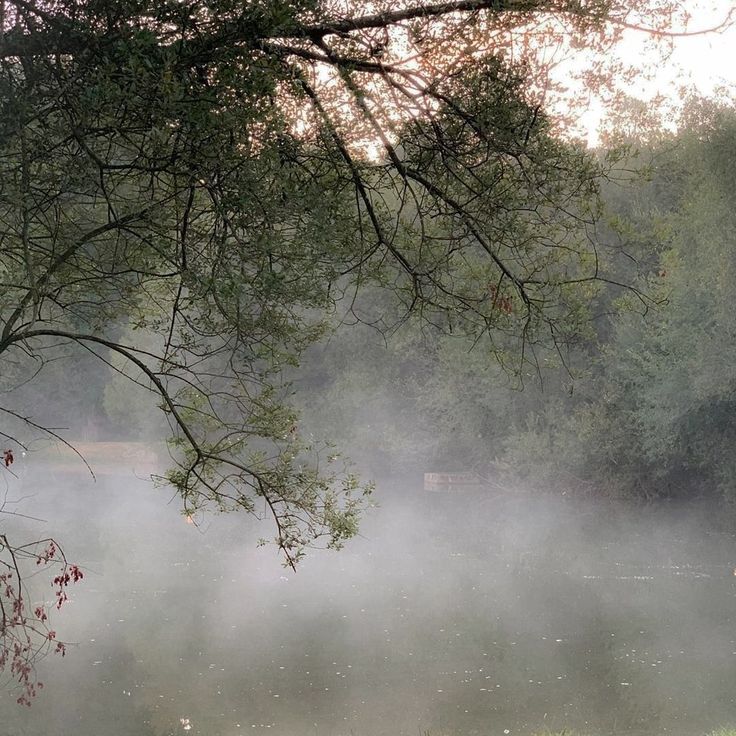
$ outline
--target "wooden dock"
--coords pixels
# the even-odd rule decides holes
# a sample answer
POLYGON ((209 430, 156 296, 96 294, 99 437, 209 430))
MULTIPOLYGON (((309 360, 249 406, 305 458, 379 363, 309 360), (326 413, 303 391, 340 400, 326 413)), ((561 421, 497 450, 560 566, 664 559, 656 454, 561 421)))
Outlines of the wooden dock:
POLYGON ((484 485, 480 477, 476 474, 471 472, 455 473, 444 473, 434 472, 424 474, 424 491, 432 493, 438 493, 461 494, 480 491, 483 489, 484 485))

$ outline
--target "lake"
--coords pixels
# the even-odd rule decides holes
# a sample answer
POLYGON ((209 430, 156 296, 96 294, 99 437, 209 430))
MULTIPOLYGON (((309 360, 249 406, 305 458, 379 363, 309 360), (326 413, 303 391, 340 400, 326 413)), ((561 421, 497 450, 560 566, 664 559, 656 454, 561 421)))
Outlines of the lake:
MULTIPOLYGON (((102 478, 97 482, 41 474, 24 480, 33 493, 17 509, 47 519, 44 525, 28 522, 25 534, 54 533, 69 558, 85 567, 87 576, 52 623, 63 639, 74 642, 65 658, 50 656, 38 665, 45 689, 30 709, 18 707, 7 687, 0 701, 2 734, 91 736, 236 735, 363 736, 445 734, 520 734, 567 729, 593 734, 699 734, 736 721, 736 539, 723 512, 695 505, 636 508, 518 492, 450 496, 421 492, 421 478, 380 482, 360 537, 339 552, 313 552, 296 572, 281 567, 274 547, 257 548, 256 540, 272 531, 241 516, 210 516, 188 525, 168 492, 136 479, 102 478)), ((51 587, 36 590, 50 599, 51 587)))

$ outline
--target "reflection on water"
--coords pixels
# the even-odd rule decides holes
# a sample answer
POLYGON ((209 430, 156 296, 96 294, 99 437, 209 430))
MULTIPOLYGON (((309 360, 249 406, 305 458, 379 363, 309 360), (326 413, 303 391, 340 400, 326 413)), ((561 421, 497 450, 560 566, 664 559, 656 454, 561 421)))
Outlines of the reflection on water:
POLYGON ((34 513, 48 509, 46 529, 63 539, 69 556, 86 563, 89 573, 56 627, 77 644, 64 660, 48 659, 40 666, 46 689, 30 711, 16 707, 9 696, 0 701, 2 733, 137 736, 185 733, 213 736, 252 733, 377 736, 381 734, 525 734, 544 729, 572 728, 589 733, 699 733, 736 720, 736 630, 734 626, 736 541, 692 509, 669 512, 602 508, 550 499, 429 497, 412 490, 411 486, 378 488, 381 505, 365 524, 364 535, 339 553, 314 553, 296 574, 279 567, 274 550, 254 547, 263 530, 239 517, 214 517, 195 528, 163 496, 142 483, 108 483, 67 489, 51 483, 32 500, 34 513))

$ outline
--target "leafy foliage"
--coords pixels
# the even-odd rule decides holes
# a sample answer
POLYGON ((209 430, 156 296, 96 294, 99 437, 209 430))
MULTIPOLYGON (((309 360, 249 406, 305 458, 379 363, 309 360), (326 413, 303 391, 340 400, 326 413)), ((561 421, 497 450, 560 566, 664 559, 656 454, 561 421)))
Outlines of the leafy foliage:
MULTIPOLYGON (((583 8, 576 2, 410 4, 365 15, 314 0, 258 3, 108 4, 85 0, 44 5, 17 1, 5 5, 7 33, 0 48, 0 258, 3 376, 8 391, 64 352, 87 351, 160 407, 170 426, 173 469, 164 478, 180 492, 188 515, 206 506, 269 514, 276 524, 278 545, 291 565, 316 538, 338 547, 354 530, 365 491, 340 463, 318 461, 334 451, 302 437, 283 374, 326 330, 331 313, 349 306, 368 283, 394 294, 397 321, 411 314, 448 332, 487 342, 491 353, 515 355, 519 365, 535 360, 534 345, 551 345, 562 352, 577 339, 602 271, 590 235, 598 214, 599 164, 584 151, 556 139, 534 90, 532 66, 509 67, 501 57, 510 35, 538 15, 564 23, 547 40, 557 41, 561 32, 582 40, 608 16, 622 27, 625 10, 605 1, 583 8), (419 66, 403 62, 406 43, 416 50, 419 66), (381 155, 366 157, 365 147, 378 146, 381 155)), ((27 430, 43 428, 12 395, 5 415, 27 430)), ((119 399, 103 389, 110 411, 121 413, 119 399)))
POLYGON ((35 667, 37 661, 49 652, 65 656, 66 644, 57 638, 56 631, 50 628, 49 608, 61 609, 68 600, 67 590, 70 583, 78 583, 85 575, 78 566, 67 562, 63 552, 53 539, 38 540, 28 544, 13 547, 5 534, 0 536, 0 672, 7 669, 19 692, 16 703, 29 706, 44 684, 37 679, 35 667), (27 582, 29 562, 35 562, 35 568, 55 568, 59 572, 53 578, 51 584, 54 590, 54 606, 45 603, 31 604, 27 582))
MULTIPOLYGON (((602 252, 614 238, 629 257, 609 263, 612 280, 637 284, 639 290, 623 291, 612 284, 597 294, 595 332, 578 332, 578 341, 564 354, 537 345, 538 370, 511 371, 516 352, 457 334, 443 334, 441 326, 409 321, 385 346, 377 335, 343 335, 322 349, 303 379, 314 391, 306 416, 326 433, 330 428, 350 443, 352 456, 369 459, 383 449, 381 466, 416 470, 473 470, 492 479, 608 496, 642 499, 718 494, 733 499, 732 416, 734 408, 733 240, 735 204, 731 172, 734 160, 734 110, 730 102, 691 100, 684 114, 679 135, 659 138, 639 155, 652 163, 632 179, 627 161, 603 189, 609 226, 597 228, 597 242, 602 252)), ((375 294, 358 305, 367 319, 386 308, 384 297, 375 294)))
POLYGON ((709 495, 716 491, 733 499, 732 427, 730 419, 734 406, 733 283, 734 188, 728 170, 734 159, 734 112, 730 102, 692 101, 683 117, 681 134, 657 149, 649 181, 640 183, 629 196, 625 216, 636 239, 629 247, 646 247, 651 268, 643 277, 655 302, 648 311, 628 310, 616 317, 591 371, 577 384, 574 398, 551 403, 523 435, 522 449, 510 453, 517 463, 526 451, 526 463, 559 471, 561 481, 636 497, 709 495))

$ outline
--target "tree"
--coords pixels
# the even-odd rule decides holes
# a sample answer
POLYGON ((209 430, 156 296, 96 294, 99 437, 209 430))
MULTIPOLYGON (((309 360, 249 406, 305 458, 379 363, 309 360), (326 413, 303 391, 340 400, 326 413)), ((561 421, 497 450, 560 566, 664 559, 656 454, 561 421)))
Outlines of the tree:
POLYGON ((734 407, 734 360, 733 273, 734 189, 728 172, 736 157, 733 139, 736 123, 732 98, 719 101, 691 100, 683 114, 676 148, 662 152, 653 175, 653 188, 658 195, 653 204, 659 211, 660 258, 657 269, 650 277, 663 302, 654 319, 638 320, 634 314, 622 316, 616 321, 615 339, 603 356, 610 367, 608 391, 629 414, 634 434, 630 455, 643 469, 654 491, 664 495, 721 494, 731 501, 734 496, 732 446, 734 432, 731 419, 734 407))
POLYGON ((736 154, 733 143, 736 126, 733 97, 716 100, 690 100, 678 122, 679 132, 643 147, 652 162, 647 180, 642 179, 613 205, 616 213, 628 226, 627 251, 640 256, 642 288, 653 298, 649 310, 625 309, 612 316, 598 343, 590 346, 589 369, 577 378, 573 396, 558 395, 532 415, 519 432, 511 436, 505 458, 516 468, 524 461, 530 475, 546 485, 591 491, 604 496, 623 496, 637 499, 709 497, 734 502, 733 428, 734 394, 734 275, 733 271, 734 191, 730 173, 736 154))
POLYGON ((270 514, 285 561, 294 566, 307 546, 321 539, 336 547, 355 532, 364 489, 350 472, 333 471, 334 454, 321 463, 317 448, 302 438, 282 373, 326 330, 326 315, 349 310, 354 295, 368 283, 389 289, 403 309, 448 332, 462 333, 533 362, 535 345, 551 345, 561 351, 577 338, 591 294, 604 277, 593 234, 598 213, 598 182, 605 170, 580 147, 560 140, 543 110, 544 78, 533 49, 566 37, 579 44, 604 47, 627 24, 672 24, 679 3, 656 1, 631 9, 620 0, 456 0, 441 2, 375 3, 373 13, 325 0, 103 2, 96 0, 8 0, 0 6, 0 358, 8 445, 47 425, 26 403, 51 360, 87 352, 157 402, 170 424, 173 467, 165 478, 179 491, 187 514, 207 506, 270 514))
MULTIPOLYGON (((302 406, 302 426, 320 436, 340 438, 340 445, 361 468, 379 477, 415 476, 427 471, 472 470, 485 477, 493 473, 506 439, 516 423, 543 402, 536 371, 520 376, 513 371, 518 355, 499 353, 489 354, 488 346, 474 345, 473 337, 447 333, 410 317, 388 338, 365 323, 337 331, 331 338, 307 351, 293 381, 302 406)), ((364 292, 359 305, 361 318, 390 315, 393 305, 385 291, 364 292)), ((544 397, 552 392, 552 367, 556 354, 537 350, 537 357, 544 365, 544 397)))
MULTIPOLYGON (((85 576, 77 565, 69 563, 59 545, 51 538, 43 539, 20 545, 12 544, 5 534, 0 534, 0 622, 0 671, 8 669, 11 678, 16 681, 20 691, 16 701, 20 704, 30 706, 32 699, 43 686, 36 678, 35 663, 39 658, 50 652, 65 656, 67 644, 57 639, 57 634, 49 625, 49 606, 43 602, 31 604, 24 580, 32 570, 54 566, 58 574, 54 576, 51 583, 54 589, 54 607, 59 610, 68 599, 67 590, 69 584, 78 582, 85 576), (30 570, 26 569, 31 562, 35 563, 30 570)), ((0 513, 7 513, 4 502, 0 507, 0 513)))

